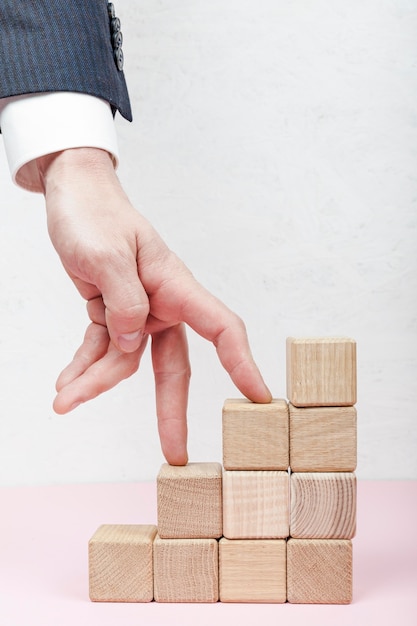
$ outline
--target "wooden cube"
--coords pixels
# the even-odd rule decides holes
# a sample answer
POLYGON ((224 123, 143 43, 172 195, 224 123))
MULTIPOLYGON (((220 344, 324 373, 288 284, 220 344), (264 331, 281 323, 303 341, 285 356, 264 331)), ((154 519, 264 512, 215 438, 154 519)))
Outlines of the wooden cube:
POLYGON ((185 466, 171 466, 167 464, 162 465, 157 480, 158 535, 162 538, 219 538, 222 534, 222 466, 218 463, 190 463, 185 466))
POLYGON ((162 539, 157 535, 154 544, 154 597, 156 602, 176 602, 209 603, 218 601, 218 542, 214 539, 162 539))
POLYGON ((296 538, 314 538, 351 539, 356 533, 356 478, 354 473, 340 473, 291 473, 290 491, 291 495, 290 528, 290 536, 296 538))
POLYGON ((223 535, 229 539, 284 538, 289 535, 289 476, 287 472, 281 471, 231 471, 225 470, 223 474, 223 535))
POLYGON ((223 409, 223 465, 226 470, 287 470, 289 466, 288 404, 285 400, 275 399, 269 404, 257 404, 245 399, 230 399, 225 402, 223 409))
POLYGON ((356 470, 357 460, 357 416, 355 407, 328 407, 298 408, 290 404, 289 408, 290 424, 290 464, 292 472, 333 472, 337 471, 350 472, 356 470))
POLYGON ((349 604, 352 600, 352 544, 351 540, 301 539, 289 539, 287 543, 287 597, 289 603, 314 604, 349 604))
POLYGON ((287 395, 290 402, 296 407, 323 406, 350 406, 356 404, 356 343, 352 339, 344 338, 314 338, 298 339, 289 337, 287 341, 287 395))
POLYGON ((222 538, 219 543, 219 574, 220 602, 278 603, 286 603, 286 541, 282 539, 265 539, 243 540, 222 538))
POLYGON ((157 532, 156 526, 150 525, 103 525, 98 529, 89 542, 89 578, 90 600, 100 602, 149 602, 153 600, 153 542, 157 532))

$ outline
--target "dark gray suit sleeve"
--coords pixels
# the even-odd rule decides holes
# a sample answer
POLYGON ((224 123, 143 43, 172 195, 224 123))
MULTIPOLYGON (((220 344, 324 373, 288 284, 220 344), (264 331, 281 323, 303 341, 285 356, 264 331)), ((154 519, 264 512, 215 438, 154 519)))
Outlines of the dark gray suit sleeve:
POLYGON ((62 91, 80 92, 96 96, 110 103, 114 113, 117 109, 128 120, 133 119, 124 74, 115 60, 113 48, 121 43, 112 41, 112 29, 107 0, 0 0, 0 98, 31 93, 62 91))

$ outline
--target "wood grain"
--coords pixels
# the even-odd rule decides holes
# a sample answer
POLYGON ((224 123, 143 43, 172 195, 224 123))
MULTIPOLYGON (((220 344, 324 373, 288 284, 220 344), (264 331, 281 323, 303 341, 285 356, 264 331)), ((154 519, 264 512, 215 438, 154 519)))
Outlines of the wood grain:
POLYGON ((163 464, 157 478, 157 495, 158 533, 161 538, 219 538, 222 534, 222 466, 218 463, 190 463, 186 466, 171 466, 167 464, 163 464))
POLYGON ((172 602, 209 603, 218 601, 218 542, 214 539, 162 539, 157 535, 154 544, 154 596, 156 602, 172 602))
POLYGON ((279 471, 231 471, 225 470, 223 474, 223 534, 227 539, 246 538, 283 538, 289 536, 289 476, 287 472, 279 471))
POLYGON ((316 604, 349 604, 352 600, 352 544, 350 540, 302 539, 289 539, 287 543, 287 595, 289 603, 316 604))
POLYGON ((288 337, 287 342, 287 396, 290 402, 296 407, 321 406, 350 406, 356 404, 356 344, 353 339, 337 337, 325 338, 296 338, 288 337))
POLYGON ((220 602, 281 603, 286 602, 286 541, 282 539, 229 540, 223 537, 219 543, 219 574, 220 602))
POLYGON ((100 602, 150 602, 153 598, 153 565, 152 550, 153 542, 157 532, 156 526, 150 525, 103 525, 98 529, 89 542, 89 582, 90 600, 100 602))
POLYGON ((292 472, 333 472, 337 471, 350 472, 356 470, 357 460, 357 416, 355 407, 337 407, 297 408, 290 403, 289 407, 290 425, 290 463, 292 472))
POLYGON ((356 533, 356 478, 354 473, 339 473, 293 473, 291 477, 290 490, 291 495, 290 528, 290 536, 297 538, 318 538, 351 539, 356 533))
POLYGON ((229 399, 224 402, 223 411, 223 467, 228 470, 287 470, 289 465, 289 425, 288 406, 286 401, 281 399, 275 399, 269 404, 257 404, 245 399, 229 399))

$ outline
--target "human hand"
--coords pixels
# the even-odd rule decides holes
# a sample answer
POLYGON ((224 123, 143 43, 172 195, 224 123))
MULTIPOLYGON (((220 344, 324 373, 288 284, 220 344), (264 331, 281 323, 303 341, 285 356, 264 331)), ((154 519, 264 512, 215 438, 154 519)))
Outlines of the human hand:
POLYGON ((244 324, 241 319, 198 283, 187 268, 162 240, 148 221, 135 210, 121 188, 108 153, 97 149, 82 148, 66 151, 38 159, 38 166, 44 185, 49 234, 65 268, 80 293, 87 301, 87 310, 91 321, 82 343, 73 360, 58 378, 54 407, 57 413, 65 413, 109 389, 138 369, 148 336, 152 336, 152 359, 155 381, 157 418, 162 450, 168 462, 172 464, 187 463, 187 434, 186 417, 190 368, 184 323, 188 325, 200 335, 214 344, 221 362, 240 391, 253 402, 267 403, 272 398, 251 355, 244 324))

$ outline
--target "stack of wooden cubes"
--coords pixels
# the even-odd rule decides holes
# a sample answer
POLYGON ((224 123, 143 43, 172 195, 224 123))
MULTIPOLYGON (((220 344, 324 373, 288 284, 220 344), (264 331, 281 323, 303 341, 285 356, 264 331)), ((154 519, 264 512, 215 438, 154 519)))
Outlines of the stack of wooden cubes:
POLYGON ((226 401, 223 408, 223 467, 218 463, 190 463, 182 468, 163 464, 157 479, 158 526, 101 526, 89 542, 90 596, 93 601, 134 602, 194 602, 349 603, 352 597, 352 540, 356 527, 356 410, 356 343, 342 338, 291 339, 287 341, 287 401, 278 399, 267 405, 255 404, 243 399, 226 401))
POLYGON ((275 400, 270 404, 254 404, 246 400, 227 400, 223 408, 223 536, 219 545, 220 558, 219 575, 220 600, 226 602, 285 602, 287 598, 286 589, 286 540, 289 535, 289 431, 288 406, 285 400, 275 400))
POLYGON ((290 513, 290 538, 287 544, 287 563, 288 601, 295 603, 350 603, 352 596, 352 539, 356 530, 356 451, 357 447, 356 404, 356 343, 349 339, 300 339, 288 338, 287 343, 287 393, 289 401, 290 437, 291 496, 290 513))
POLYGON ((157 480, 158 531, 154 544, 154 599, 159 602, 217 602, 219 598, 218 591, 218 540, 222 535, 222 469, 220 463, 191 463, 183 467, 174 467, 164 464, 159 473, 157 480))

